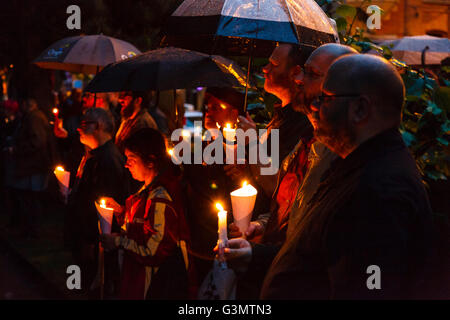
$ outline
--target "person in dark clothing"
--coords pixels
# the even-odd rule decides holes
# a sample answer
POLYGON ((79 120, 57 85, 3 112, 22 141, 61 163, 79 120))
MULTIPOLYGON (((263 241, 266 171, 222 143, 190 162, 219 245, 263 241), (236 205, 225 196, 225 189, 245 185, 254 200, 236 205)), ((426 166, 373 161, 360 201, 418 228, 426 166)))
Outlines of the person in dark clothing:
MULTIPOLYGON (((204 278, 213 265, 214 255, 212 250, 217 242, 217 228, 218 224, 215 203, 219 201, 227 208, 231 208, 230 192, 240 187, 240 183, 235 183, 225 173, 223 164, 183 164, 183 173, 187 213, 187 219, 192 235, 192 248, 200 280, 204 278)), ((207 88, 206 98, 205 129, 217 129, 216 122, 222 127, 227 123, 234 124, 243 105, 244 95, 236 90, 229 88, 207 88)), ((257 206, 266 206, 270 204, 261 189, 257 197, 257 206)), ((203 140, 203 147, 207 147, 207 142, 203 140)), ((239 179, 246 179, 242 175, 239 179)), ((225 150, 222 156, 226 157, 225 150)))
POLYGON ((36 218, 40 213, 41 207, 39 199, 39 194, 47 188, 49 175, 52 169, 56 155, 56 149, 48 120, 44 113, 38 109, 35 99, 27 99, 20 104, 22 115, 16 132, 13 138, 12 156, 14 169, 14 178, 12 186, 17 197, 19 207, 18 212, 21 217, 23 230, 26 236, 36 236, 37 229, 36 218))
MULTIPOLYGON (((339 156, 322 178, 322 182, 313 197, 306 205, 306 210, 295 227, 295 235, 291 240, 291 249, 287 254, 276 256, 265 278, 261 294, 261 299, 394 299, 417 298, 422 295, 432 256, 432 229, 430 204, 417 167, 398 130, 400 122, 405 90, 400 76, 393 66, 380 57, 359 54, 340 58, 328 70, 321 95, 312 105, 316 122, 315 137, 339 156)), ((239 241, 229 244, 234 248, 239 241)), ((245 252, 253 250, 246 247, 245 252)))
POLYGON ((120 126, 117 130, 115 137, 115 144, 123 154, 124 151, 123 142, 133 133, 143 128, 150 128, 157 129, 156 123, 148 112, 146 108, 148 105, 148 96, 146 92, 139 92, 125 92, 120 101, 122 105, 120 126))
MULTIPOLYGON (((308 107, 313 98, 319 94, 325 73, 334 60, 342 55, 357 53, 354 49, 348 46, 337 44, 325 44, 318 48, 309 56, 302 69, 294 78, 296 84, 291 97, 293 109, 303 115, 303 122, 298 124, 298 134, 300 138, 296 146, 284 160, 281 165, 270 211, 259 215, 256 220, 252 221, 245 234, 246 238, 254 243, 259 249, 251 258, 259 263, 252 263, 252 267, 245 274, 241 275, 238 285, 238 296, 255 300, 259 295, 262 282, 271 262, 285 241, 292 220, 296 220, 298 211, 295 207, 299 204, 299 200, 308 196, 317 187, 313 178, 324 168, 328 168, 330 160, 334 159, 335 155, 330 156, 331 152, 313 138, 313 131, 311 113, 308 107)), ((230 237, 241 237, 241 233, 235 225, 230 224, 230 237)))
MULTIPOLYGON (((268 63, 263 69, 265 80, 264 87, 265 91, 274 95, 281 100, 281 105, 275 105, 272 119, 266 127, 267 131, 267 140, 270 144, 271 129, 279 129, 279 163, 282 163, 295 147, 300 139, 300 133, 304 130, 305 122, 309 127, 309 123, 305 119, 304 113, 298 112, 292 108, 292 97, 294 90, 294 77, 300 73, 305 62, 313 50, 313 47, 302 47, 292 44, 280 44, 273 52, 268 63)), ((250 170, 250 174, 256 183, 262 187, 268 197, 272 197, 277 186, 277 182, 283 177, 278 174, 266 175, 260 175, 261 164, 247 166, 241 165, 234 165, 226 166, 230 176, 234 178, 241 176, 250 170)), ((251 129, 256 129, 256 125, 248 114, 247 117, 239 116, 238 127, 244 130, 251 129)))
MULTIPOLYGON (((123 107, 119 101, 119 93, 117 92, 108 92, 101 94, 96 94, 101 97, 103 97, 102 98, 104 102, 104 108, 108 110, 112 115, 114 119, 115 129, 116 131, 120 127, 121 121, 121 111, 122 107, 123 107)), ((115 131, 114 134, 115 136, 115 131)))
MULTIPOLYGON (((93 281, 97 270, 97 248, 99 235, 97 211, 94 203, 102 197, 114 197, 118 202, 123 204, 130 193, 129 188, 129 182, 131 178, 124 167, 125 161, 124 157, 113 143, 112 136, 114 129, 113 119, 109 112, 100 108, 91 108, 85 111, 79 128, 80 140, 87 148, 78 168, 76 176, 71 178, 71 190, 68 205, 68 213, 65 220, 65 235, 66 245, 71 249, 75 261, 80 267, 83 273, 82 282, 82 289, 87 290, 93 281)), ((117 255, 108 257, 105 253, 105 277, 112 273, 117 273, 117 267, 112 265, 117 263, 117 255), (111 273, 107 266, 111 266, 111 273)), ((116 232, 121 229, 114 223, 111 230, 116 232)), ((106 290, 105 294, 109 295, 107 284, 112 283, 105 279, 106 290)))

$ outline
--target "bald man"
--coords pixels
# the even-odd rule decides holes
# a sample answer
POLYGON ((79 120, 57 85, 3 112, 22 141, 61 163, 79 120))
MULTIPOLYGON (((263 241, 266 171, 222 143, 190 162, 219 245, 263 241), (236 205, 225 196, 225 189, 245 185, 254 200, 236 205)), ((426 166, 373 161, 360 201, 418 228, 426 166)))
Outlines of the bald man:
POLYGON ((340 58, 328 70, 320 96, 314 102, 312 107, 316 138, 339 156, 322 178, 320 186, 309 202, 294 231, 295 245, 288 258, 275 270, 270 271, 264 282, 261 295, 262 299, 394 299, 417 298, 423 293, 420 286, 426 275, 431 235, 431 211, 428 198, 414 160, 404 143, 398 129, 400 123, 405 91, 401 77, 392 65, 385 60, 374 56, 357 54, 340 58))
MULTIPOLYGON (((258 278, 255 283, 261 284, 262 280, 274 257, 276 257, 269 272, 274 272, 287 263, 285 259, 291 256, 290 252, 295 249, 295 227, 305 208, 303 204, 308 202, 318 187, 321 175, 328 169, 331 162, 337 156, 319 142, 314 142, 311 147, 306 149, 309 153, 296 152, 303 149, 303 141, 300 140, 292 153, 283 163, 282 168, 286 167, 288 174, 284 175, 279 184, 276 196, 277 205, 272 211, 266 225, 260 222, 265 218, 261 215, 256 221, 252 221, 246 233, 247 239, 251 240, 254 235, 264 234, 261 243, 247 241, 243 239, 230 239, 231 252, 228 256, 232 265, 241 270, 248 266, 248 271, 244 277, 245 281, 252 278, 258 278), (246 266, 249 261, 250 265, 246 266)), ((321 93, 321 85, 328 69, 334 60, 345 55, 358 53, 354 49, 348 46, 337 44, 325 44, 315 50, 307 60, 302 71, 295 78, 295 89, 292 95, 292 106, 295 110, 307 115, 311 122, 313 119, 310 104, 321 93)))

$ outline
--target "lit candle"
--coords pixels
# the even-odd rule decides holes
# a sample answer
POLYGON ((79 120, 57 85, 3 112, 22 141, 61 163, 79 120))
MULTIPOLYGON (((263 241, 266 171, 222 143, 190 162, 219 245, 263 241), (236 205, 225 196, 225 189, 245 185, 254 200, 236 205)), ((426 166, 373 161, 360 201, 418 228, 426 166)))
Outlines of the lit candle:
POLYGON ((219 210, 218 215, 218 232, 219 244, 221 243, 225 244, 228 240, 227 235, 227 213, 224 209, 220 203, 216 203, 216 208, 219 210))
POLYGON ((238 226, 243 235, 244 235, 250 223, 257 195, 257 191, 252 185, 247 183, 245 180, 242 187, 230 193, 232 205, 234 222, 236 226, 238 226))
POLYGON ((225 139, 229 142, 234 142, 235 140, 236 133, 236 129, 232 128, 230 123, 227 123, 225 127, 223 129, 223 135, 225 139))
POLYGON ((97 209, 98 213, 98 217, 100 221, 100 227, 103 234, 110 234, 111 232, 111 228, 114 209, 112 208, 107 208, 105 199, 101 199, 99 203, 95 202, 95 205, 97 209))
POLYGON ((52 111, 56 118, 58 116, 59 112, 60 111, 56 108, 52 108, 54 109, 52 111))
POLYGON ((65 169, 61 166, 57 166, 54 171, 54 173, 58 180, 63 186, 67 188, 69 187, 70 177, 70 172, 63 170, 65 169))
POLYGON ((59 186, 61 192, 64 197, 64 201, 67 203, 69 192, 70 172, 63 170, 65 169, 61 166, 57 166, 54 171, 54 173, 58 181, 59 186))

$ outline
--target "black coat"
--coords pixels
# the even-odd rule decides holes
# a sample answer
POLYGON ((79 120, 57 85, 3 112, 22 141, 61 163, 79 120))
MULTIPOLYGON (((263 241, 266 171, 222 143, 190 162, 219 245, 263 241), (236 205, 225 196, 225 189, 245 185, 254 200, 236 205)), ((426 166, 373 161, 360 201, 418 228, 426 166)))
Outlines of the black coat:
POLYGON ((70 246, 78 246, 83 243, 88 244, 95 244, 98 240, 98 224, 97 211, 94 202, 105 196, 112 197, 119 203, 124 204, 126 199, 130 194, 130 175, 127 169, 124 167, 125 159, 111 140, 96 149, 90 151, 91 156, 86 162, 81 179, 71 177, 71 181, 75 179, 69 199, 68 209, 68 215, 66 221, 66 232, 65 236, 66 244, 70 246))
POLYGON ((432 233, 431 212, 428 198, 415 162, 396 128, 384 132, 362 144, 345 159, 338 159, 324 175, 317 191, 311 200, 294 233, 285 243, 273 262, 265 278, 261 294, 262 299, 336 299, 409 298, 420 292, 421 281, 426 279, 427 264, 430 257, 432 233), (367 268, 373 264, 381 269, 381 290, 369 290, 366 283, 371 274, 367 273, 367 268))

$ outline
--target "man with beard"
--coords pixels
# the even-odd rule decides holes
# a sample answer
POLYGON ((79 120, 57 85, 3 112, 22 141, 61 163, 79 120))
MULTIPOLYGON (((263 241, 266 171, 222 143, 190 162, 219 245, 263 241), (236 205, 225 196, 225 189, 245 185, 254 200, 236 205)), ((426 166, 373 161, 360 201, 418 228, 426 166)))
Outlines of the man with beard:
MULTIPOLYGON (((265 80, 264 87, 265 91, 274 95, 281 100, 281 105, 275 106, 273 118, 266 127, 267 131, 267 139, 270 143, 270 132, 274 129, 279 129, 279 157, 280 163, 287 157, 297 144, 301 137, 309 135, 312 131, 312 129, 304 114, 295 111, 292 106, 293 81, 294 77, 300 73, 304 63, 314 48, 312 47, 300 47, 294 44, 281 44, 274 49, 267 65, 263 69, 265 80)), ((251 165, 245 170, 245 165, 228 165, 225 169, 229 175, 240 182, 244 176, 251 181, 253 185, 257 184, 264 190, 267 197, 271 198, 277 186, 277 182, 281 179, 280 173, 272 175, 260 175, 261 165, 251 165)), ((247 117, 239 116, 238 127, 244 130, 251 129, 256 130, 256 125, 247 114, 247 117)))
POLYGON ((264 282, 261 297, 267 299, 393 299, 418 298, 423 292, 424 281, 428 271, 432 237, 431 208, 415 162, 403 141, 398 129, 400 124, 405 91, 401 77, 392 65, 382 58, 368 55, 352 55, 337 60, 328 70, 321 94, 313 104, 316 138, 339 156, 322 178, 320 186, 308 203, 293 232, 293 250, 273 264, 264 282))
POLYGON ((122 121, 115 137, 115 143, 116 145, 122 153, 124 152, 123 143, 129 136, 140 129, 150 127, 148 128, 158 129, 156 123, 147 110, 148 104, 148 96, 146 92, 136 91, 134 92, 126 92, 122 97, 120 101, 122 105, 121 115, 122 121))
MULTIPOLYGON (((251 249, 251 263, 245 278, 257 275, 265 274, 275 256, 282 245, 281 253, 287 250, 292 240, 292 221, 296 221, 301 213, 300 205, 304 200, 308 200, 317 189, 321 175, 329 166, 331 162, 336 156, 328 149, 319 142, 314 142, 310 140, 306 143, 301 139, 290 155, 284 162, 282 167, 288 167, 287 172, 283 177, 277 188, 276 198, 277 204, 276 209, 272 210, 266 226, 258 220, 252 221, 246 233, 247 240, 259 235, 263 235, 261 243, 254 242, 250 243, 244 240, 231 240, 232 244, 236 241, 241 243, 244 248, 251 249)), ((310 121, 314 120, 311 114, 310 104, 319 94, 324 77, 328 69, 335 59, 344 55, 358 53, 354 49, 348 46, 337 44, 325 44, 314 51, 306 62, 302 71, 295 77, 296 89, 292 97, 292 105, 295 110, 307 115, 310 121)), ((229 230, 235 231, 233 224, 229 230)), ((233 234, 234 237, 241 234, 233 234)))

